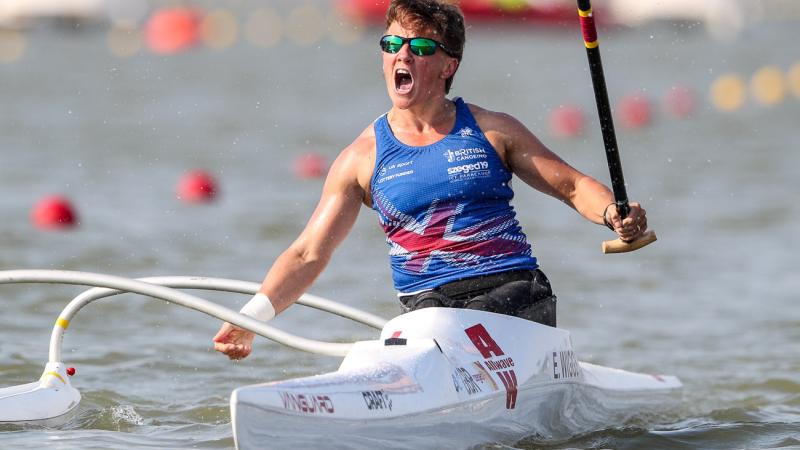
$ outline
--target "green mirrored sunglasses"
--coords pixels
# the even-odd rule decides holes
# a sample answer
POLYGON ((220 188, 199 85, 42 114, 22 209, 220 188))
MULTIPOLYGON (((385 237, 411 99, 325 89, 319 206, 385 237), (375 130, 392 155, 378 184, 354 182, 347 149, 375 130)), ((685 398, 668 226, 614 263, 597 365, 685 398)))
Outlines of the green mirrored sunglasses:
POLYGON ((441 48, 448 56, 453 56, 452 52, 439 42, 429 38, 417 37, 407 38, 395 35, 384 35, 380 41, 380 46, 383 52, 393 54, 398 53, 404 44, 408 43, 411 52, 418 56, 429 56, 434 54, 437 48, 441 48))

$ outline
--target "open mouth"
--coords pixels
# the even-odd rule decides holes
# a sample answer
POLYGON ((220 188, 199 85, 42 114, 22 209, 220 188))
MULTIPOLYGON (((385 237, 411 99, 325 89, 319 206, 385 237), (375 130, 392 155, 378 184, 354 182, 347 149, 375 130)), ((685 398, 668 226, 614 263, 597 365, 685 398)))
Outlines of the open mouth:
POLYGON ((404 94, 410 92, 412 88, 414 83, 413 78, 409 71, 405 69, 400 68, 395 70, 394 78, 395 80, 395 89, 397 93, 404 94))

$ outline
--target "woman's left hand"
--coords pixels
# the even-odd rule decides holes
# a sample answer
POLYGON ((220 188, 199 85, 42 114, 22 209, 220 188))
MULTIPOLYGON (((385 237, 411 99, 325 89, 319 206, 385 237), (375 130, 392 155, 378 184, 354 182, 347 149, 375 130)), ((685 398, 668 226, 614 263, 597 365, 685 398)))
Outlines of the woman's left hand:
POLYGON ((625 219, 621 219, 616 207, 613 204, 606 208, 604 221, 614 227, 612 228, 622 241, 629 242, 633 241, 640 237, 647 229, 647 223, 646 212, 639 203, 635 202, 629 203, 630 211, 625 219))

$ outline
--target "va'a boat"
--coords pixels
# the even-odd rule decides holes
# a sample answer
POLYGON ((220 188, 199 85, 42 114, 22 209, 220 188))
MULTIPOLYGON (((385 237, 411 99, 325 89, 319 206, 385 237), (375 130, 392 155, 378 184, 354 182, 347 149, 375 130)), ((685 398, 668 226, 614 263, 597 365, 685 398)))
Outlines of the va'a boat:
POLYGON ((568 331, 509 316, 473 310, 427 308, 402 315, 387 321, 371 314, 324 298, 303 294, 298 303, 355 320, 381 330, 378 340, 343 343, 320 342, 295 336, 224 307, 173 288, 204 289, 252 294, 258 290, 259 284, 235 280, 198 277, 153 277, 134 280, 108 275, 79 272, 43 270, 0 271, 0 284, 45 282, 97 286, 75 297, 61 312, 51 335, 49 358, 39 382, 0 388, 0 425, 11 423, 56 426, 67 422, 82 398, 70 381, 71 372, 62 361, 61 348, 65 330, 78 311, 93 301, 132 291, 193 309, 251 330, 264 337, 300 350, 345 357, 337 371, 327 374, 242 387, 233 391, 230 402, 233 432, 237 448, 303 448, 322 445, 326 448, 464 448, 491 442, 509 443, 531 435, 545 440, 560 439, 624 423, 632 417, 668 409, 682 385, 676 377, 628 372, 578 361, 568 331))
POLYGON ((572 348, 569 332, 510 316, 471 310, 427 308, 396 317, 384 326, 379 340, 356 342, 337 371, 328 374, 237 388, 230 397, 235 440, 239 449, 262 448, 267 442, 276 448, 309 446, 325 442, 327 447, 364 448, 381 444, 393 448, 462 448, 488 442, 512 442, 531 435, 546 439, 561 439, 592 430, 623 423, 633 415, 664 407, 682 385, 675 376, 640 374, 579 362, 572 348))

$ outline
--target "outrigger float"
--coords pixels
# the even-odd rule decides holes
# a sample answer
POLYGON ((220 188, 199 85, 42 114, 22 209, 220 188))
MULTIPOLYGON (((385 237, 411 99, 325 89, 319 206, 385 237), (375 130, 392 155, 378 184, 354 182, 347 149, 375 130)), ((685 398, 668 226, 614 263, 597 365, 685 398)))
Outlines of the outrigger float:
POLYGON ((683 384, 674 376, 635 373, 579 362, 571 344, 569 332, 509 316, 471 310, 429 308, 405 314, 388 321, 374 315, 324 298, 306 294, 297 302, 380 329, 379 339, 352 343, 321 342, 296 336, 177 289, 200 289, 254 294, 259 284, 229 279, 178 276, 131 279, 95 273, 47 270, 0 271, 0 283, 56 283, 95 286, 74 298, 59 315, 51 336, 49 360, 39 381, 0 389, 0 423, 65 423, 80 403, 80 393, 72 385, 60 351, 64 333, 79 310, 94 301, 130 291, 183 306, 235 324, 282 344, 308 352, 345 357, 336 373, 239 387, 232 392, 230 403, 233 433, 237 448, 300 448, 325 442, 326 448, 364 448, 368 447, 427 448, 433 442, 457 449, 492 442, 512 442, 533 435, 546 439, 560 439, 625 422, 636 415, 660 411, 675 401, 683 384))

